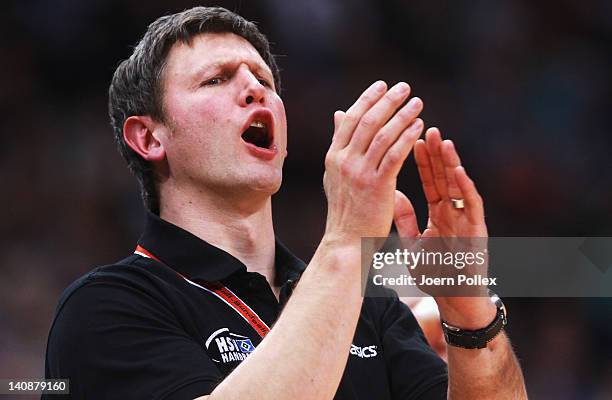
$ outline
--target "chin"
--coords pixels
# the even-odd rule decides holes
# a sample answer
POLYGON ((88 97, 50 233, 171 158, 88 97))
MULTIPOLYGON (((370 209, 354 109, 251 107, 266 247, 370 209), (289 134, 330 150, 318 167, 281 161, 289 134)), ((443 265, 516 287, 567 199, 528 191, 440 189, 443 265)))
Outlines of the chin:
POLYGON ((250 185, 249 185, 251 190, 260 193, 264 193, 270 195, 270 196, 276 193, 280 189, 282 181, 282 173, 277 176, 269 177, 261 177, 255 181, 252 181, 250 185))
POLYGON ((245 177, 248 179, 248 185, 250 189, 259 192, 268 193, 271 195, 277 192, 281 186, 283 174, 281 168, 259 168, 255 169, 251 169, 249 176, 245 177))

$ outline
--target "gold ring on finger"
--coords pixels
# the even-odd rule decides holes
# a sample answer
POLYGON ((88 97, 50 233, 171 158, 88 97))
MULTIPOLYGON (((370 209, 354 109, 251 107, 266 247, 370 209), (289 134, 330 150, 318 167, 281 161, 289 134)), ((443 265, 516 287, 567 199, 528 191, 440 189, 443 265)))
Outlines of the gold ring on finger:
POLYGON ((464 200, 462 199, 458 199, 450 198, 453 208, 458 209, 463 209, 464 207, 464 200))

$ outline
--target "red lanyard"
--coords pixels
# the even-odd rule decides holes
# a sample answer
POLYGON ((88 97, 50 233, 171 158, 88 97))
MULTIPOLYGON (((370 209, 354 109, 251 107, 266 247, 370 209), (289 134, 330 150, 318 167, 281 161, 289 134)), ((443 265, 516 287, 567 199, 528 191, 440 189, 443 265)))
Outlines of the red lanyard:
MULTIPOLYGON (((223 285, 219 282, 202 282, 199 284, 190 280, 179 273, 178 275, 182 277, 186 281, 192 285, 204 290, 214 295, 236 311, 241 317, 245 319, 258 334, 263 338, 270 330, 266 323, 258 316, 258 314, 245 303, 234 293, 228 288, 223 285)), ((163 264, 165 264, 146 249, 139 245, 138 244, 134 252, 134 253, 144 257, 153 259, 163 264)))

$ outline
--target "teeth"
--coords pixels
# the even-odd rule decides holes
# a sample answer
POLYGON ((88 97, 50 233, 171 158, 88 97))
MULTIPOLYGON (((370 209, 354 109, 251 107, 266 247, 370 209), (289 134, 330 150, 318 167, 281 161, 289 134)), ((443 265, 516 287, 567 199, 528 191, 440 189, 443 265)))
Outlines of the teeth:
POLYGON ((265 123, 258 121, 253 121, 250 125, 251 127, 262 128, 266 128, 265 123))

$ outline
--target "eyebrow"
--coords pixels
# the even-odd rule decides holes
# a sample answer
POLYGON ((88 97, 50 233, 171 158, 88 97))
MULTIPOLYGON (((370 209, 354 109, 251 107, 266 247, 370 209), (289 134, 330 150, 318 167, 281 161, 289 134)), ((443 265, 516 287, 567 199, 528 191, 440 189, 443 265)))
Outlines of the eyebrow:
POLYGON ((271 79, 274 84, 274 77, 269 67, 256 60, 242 60, 229 58, 202 65, 196 68, 192 75, 193 79, 197 80, 203 75, 207 73, 212 70, 216 70, 223 69, 229 66, 234 67, 243 63, 247 64, 252 71, 256 73, 263 74, 271 79))

